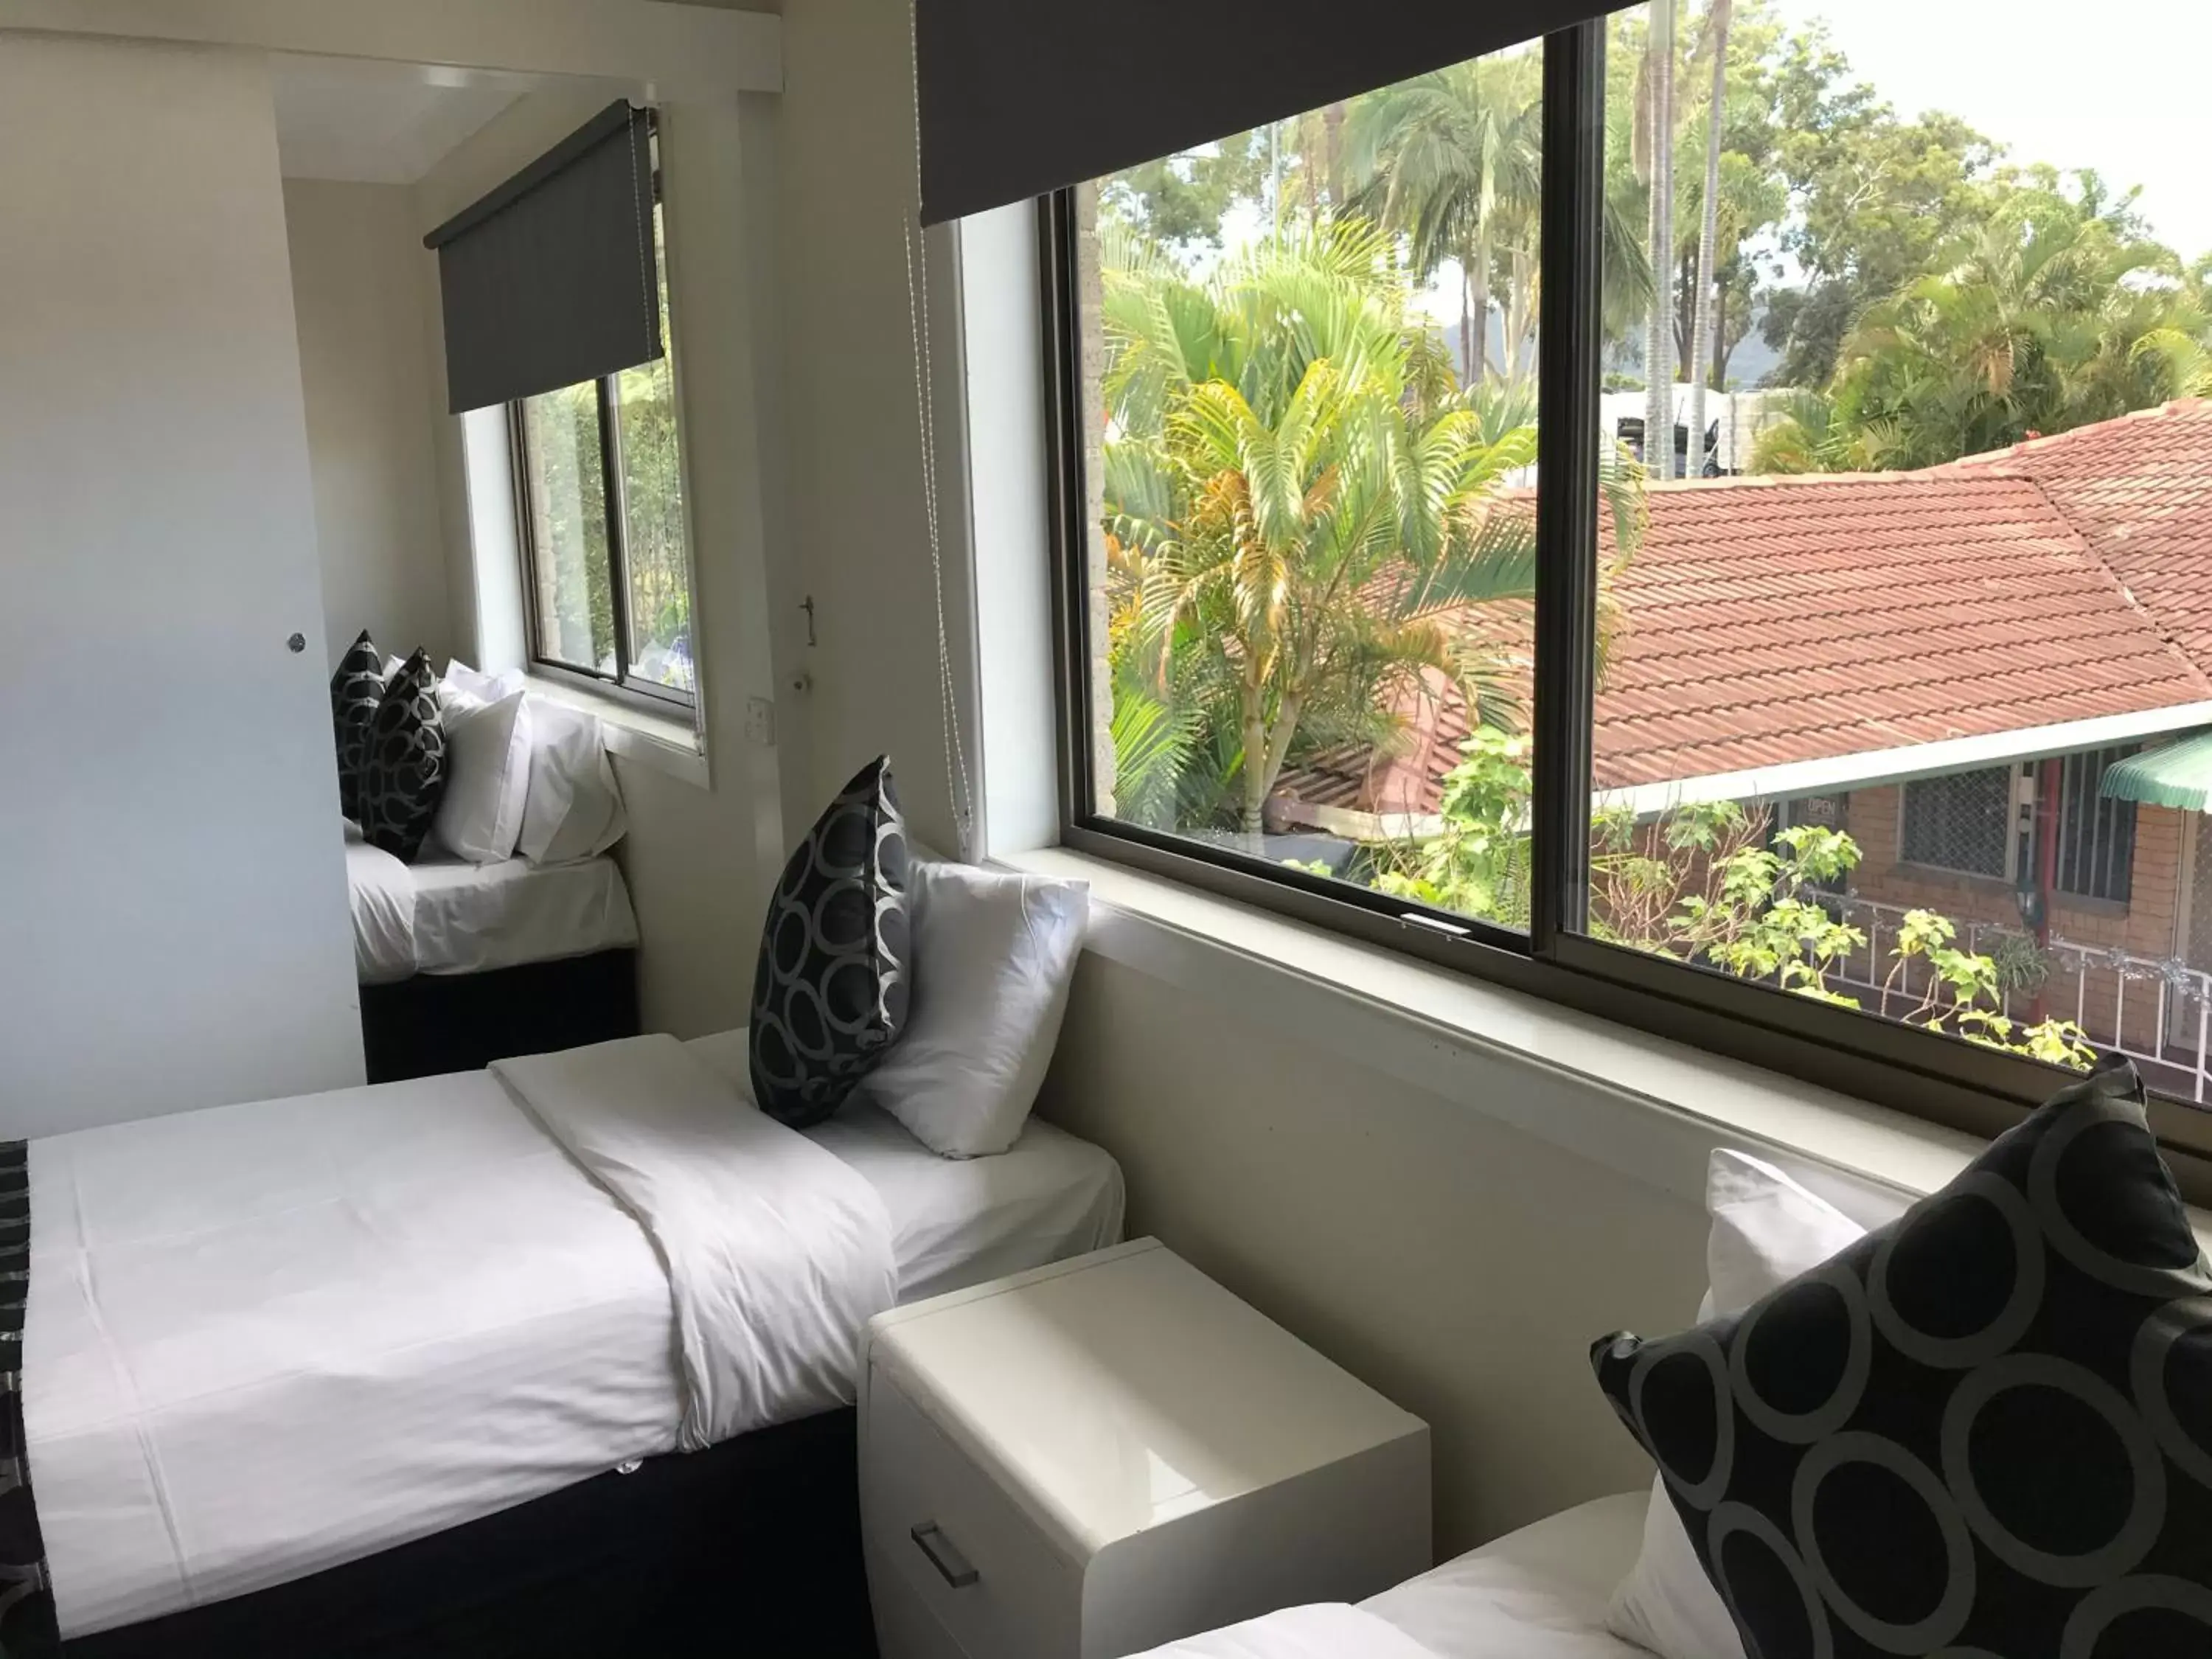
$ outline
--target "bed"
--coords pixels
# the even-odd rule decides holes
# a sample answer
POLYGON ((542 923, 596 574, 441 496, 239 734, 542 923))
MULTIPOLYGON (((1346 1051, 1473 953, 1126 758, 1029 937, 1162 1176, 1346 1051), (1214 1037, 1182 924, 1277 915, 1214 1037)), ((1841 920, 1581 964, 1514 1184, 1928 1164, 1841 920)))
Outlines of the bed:
POLYGON ((755 1650, 835 1653, 833 1600, 858 1595, 855 1650, 865 1651, 849 1408, 856 1324, 871 1310, 1100 1247, 1121 1237, 1122 1179, 1107 1154, 1038 1121, 1000 1158, 939 1159, 885 1115, 856 1103, 803 1137, 742 1110, 743 1033, 685 1044, 651 1037, 461 1074, 196 1112, 32 1143, 33 1294, 24 1341, 24 1416, 58 1620, 70 1654, 605 1652, 649 1626, 664 1646, 742 1598, 757 1633, 789 1620, 794 1644, 755 1650))
POLYGON ((346 855, 368 1079, 380 1083, 482 1067, 495 1060, 635 1035, 640 1029, 635 975, 636 922, 622 872, 605 854, 565 864, 535 866, 520 858, 480 866, 430 850, 412 866, 381 849, 349 837, 346 855))
POLYGON ((1649 1493, 1641 1491, 1595 1500, 1516 1531, 1353 1607, 1334 1604, 1295 1608, 1158 1650, 1147 1659, 1340 1659, 1356 1653, 1363 1659, 1650 1659, 1642 1650, 1606 1632, 1608 1598, 1637 1559, 1649 1493))

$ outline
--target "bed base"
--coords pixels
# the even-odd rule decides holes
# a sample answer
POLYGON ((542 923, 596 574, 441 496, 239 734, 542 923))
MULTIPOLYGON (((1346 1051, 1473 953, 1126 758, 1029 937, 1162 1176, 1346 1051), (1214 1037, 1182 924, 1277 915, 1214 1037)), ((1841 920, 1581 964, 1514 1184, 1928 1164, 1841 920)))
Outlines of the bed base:
POLYGON ((738 1437, 702 1453, 649 1459, 632 1474, 607 1474, 491 1516, 292 1583, 64 1644, 64 1659, 602 1659, 711 1654, 735 1659, 876 1659, 859 1525, 855 1413, 847 1409, 738 1437))
POLYGON ((640 1034, 636 951, 629 947, 477 974, 417 975, 397 982, 359 988, 367 1082, 375 1084, 481 1068, 495 1060, 562 1049, 640 1034))

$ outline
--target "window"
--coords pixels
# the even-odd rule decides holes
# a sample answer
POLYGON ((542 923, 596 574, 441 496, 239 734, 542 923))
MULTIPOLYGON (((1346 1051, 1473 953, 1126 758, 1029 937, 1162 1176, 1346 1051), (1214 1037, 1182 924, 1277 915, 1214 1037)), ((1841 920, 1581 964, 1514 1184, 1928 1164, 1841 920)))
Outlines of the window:
POLYGON ((1999 767, 1912 781, 1903 786, 1899 856, 1905 863, 2008 881, 2016 874, 2019 836, 2014 768, 1999 767))
MULTIPOLYGON (((1960 769, 1960 750, 2094 722, 2185 723, 2211 665, 2176 644, 2196 599, 2136 560, 2128 514, 2159 511, 2139 485, 2181 453, 2212 459, 2212 411, 2190 403, 2177 337, 2210 352, 2195 180, 2113 125, 2081 155, 2046 155, 2033 123, 1996 134, 1865 86, 1850 53, 1872 39, 1851 7, 1663 0, 1060 191, 1043 208, 1060 602, 1065 841, 1665 1033, 1956 1117, 1963 1098, 2033 1100, 2105 1049, 2134 1054, 2158 1085, 2203 1095, 2212 1053, 2177 1062, 2114 1005, 2111 982, 2162 973, 2157 952, 2057 932, 2047 892, 2125 901, 2135 875, 2136 808, 2100 799, 2102 755, 1960 769), (2091 150, 2156 175, 2140 196, 2084 170, 2091 150), (2002 390, 1987 377, 1990 318, 2018 319, 2002 390), (2016 293, 2030 267, 2069 272, 2068 285, 2016 293)), ((1972 9, 1934 8, 1952 35, 1972 9)))
MULTIPOLYGON (((653 699, 689 706, 696 692, 690 623, 692 601, 664 257, 660 263, 663 356, 649 363, 522 400, 509 406, 525 544, 526 610, 535 662, 653 699)), ((655 204, 655 245, 662 244, 662 213, 655 204)))
POLYGON ((2055 864, 2057 889, 2064 894, 2124 904, 2131 899, 2137 805, 2132 800, 2106 799, 2100 793, 2106 769, 2138 751, 2136 744, 2067 757, 2063 763, 2055 864))

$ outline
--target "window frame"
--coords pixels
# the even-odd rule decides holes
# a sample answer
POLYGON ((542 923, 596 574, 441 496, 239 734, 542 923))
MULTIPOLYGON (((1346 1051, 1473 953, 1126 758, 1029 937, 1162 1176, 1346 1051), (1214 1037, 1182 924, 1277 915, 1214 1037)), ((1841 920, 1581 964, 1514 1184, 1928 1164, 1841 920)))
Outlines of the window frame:
POLYGON ((2057 837, 2053 893, 2080 903, 2112 907, 2124 914, 2131 909, 2133 896, 2132 874, 2139 831, 2139 804, 2132 799, 2104 798, 2101 781, 2109 767, 2140 751, 2141 744, 2130 743, 2055 757, 2060 774, 2051 830, 2057 837), (2103 872, 2107 886, 2118 890, 2100 892, 2069 884, 2069 849, 2075 854, 2070 867, 2076 875, 2086 862, 2094 864, 2096 849, 2101 849, 2103 872), (2092 855, 2083 859, 2075 815, 2093 828, 2089 838, 2092 855))
MULTIPOLYGON (((610 601, 617 669, 611 676, 548 654, 538 604, 539 558, 538 526, 532 499, 530 451, 521 401, 506 405, 524 591, 526 647, 532 672, 598 693, 633 700, 638 707, 665 713, 673 708, 689 714, 696 708, 696 694, 633 675, 627 548, 627 501, 620 447, 618 375, 607 375, 593 381, 600 451, 600 466, 609 565, 610 601)), ((685 555, 690 583, 690 540, 687 525, 685 555)))
POLYGON ((2022 781, 2034 779, 2033 769, 2024 778, 2021 763, 2008 762, 1960 772, 1940 774, 1905 780, 1898 788, 1896 837, 1897 863, 1970 881, 2009 888, 2018 884, 2026 860, 2032 868, 2033 845, 2023 848, 2023 841, 2033 842, 2033 833, 2024 833, 2021 820, 2022 781), (2007 821, 2003 829, 2004 868, 1996 872, 1968 868, 1911 855, 1910 842, 1910 812, 1913 790, 1929 786, 1990 773, 2002 773, 2005 775, 2007 821))
MULTIPOLYGON (((1042 331, 1060 843, 1067 848, 1448 969, 1983 1137, 2000 1133, 2062 1085, 2063 1073, 2026 1059, 1611 944, 1586 933, 1599 502, 1600 250, 1604 170, 1606 18, 1543 36, 1544 150, 1540 266, 1546 313, 1538 343, 1539 428, 1569 439, 1545 444, 1538 466, 1532 779, 1532 921, 1526 935, 1217 846, 1105 817, 1092 811, 1096 694, 1088 643, 1091 573, 1081 373, 1080 267, 1074 190, 1038 198, 1039 308, 1042 331)), ((2212 1196, 2212 1114, 2154 1095, 2150 1121, 2191 1194, 2212 1196)))

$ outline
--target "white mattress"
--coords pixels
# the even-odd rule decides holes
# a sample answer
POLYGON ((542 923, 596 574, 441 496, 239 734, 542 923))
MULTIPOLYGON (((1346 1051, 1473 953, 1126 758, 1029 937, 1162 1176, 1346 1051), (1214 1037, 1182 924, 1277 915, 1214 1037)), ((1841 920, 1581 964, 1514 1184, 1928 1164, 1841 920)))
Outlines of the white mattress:
POLYGON ((1441 1659, 1649 1659, 1641 1650, 1607 1632, 1604 1620, 1611 1594, 1633 1565, 1640 1548, 1648 1490, 1598 1499, 1538 1522, 1370 1599, 1362 1607, 1398 1627, 1441 1659))
MULTIPOLYGON (((25 1409, 40 1511, 64 1633, 74 1636, 271 1585, 488 1514, 673 1445, 681 1408, 668 1280, 645 1233, 486 1073, 469 1073, 196 1112, 33 1142, 33 1288, 26 1335, 25 1409)), ((911 1297, 1111 1243, 1121 1231, 1121 1180, 1108 1154, 1037 1124, 1012 1152, 975 1166, 939 1160, 879 1114, 828 1124, 815 1135, 876 1187, 894 1219, 902 1293, 911 1297)))
MULTIPOLYGON (((932 1153, 886 1112, 856 1100, 806 1133, 861 1173, 878 1191, 892 1218, 902 1302, 918 1300, 1103 1247, 1121 1238, 1126 1201, 1119 1164, 1101 1149, 1034 1118, 1007 1153, 981 1159, 947 1159, 932 1153)), ((739 1030, 696 1040, 686 1046, 746 1092, 745 1033, 739 1030)))
POLYGON ((639 941, 635 918, 621 872, 611 857, 538 867, 520 858, 480 866, 430 850, 411 867, 379 848, 349 839, 346 848, 358 979, 365 984, 390 982, 417 974, 449 975, 474 973, 634 945, 639 941))

